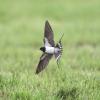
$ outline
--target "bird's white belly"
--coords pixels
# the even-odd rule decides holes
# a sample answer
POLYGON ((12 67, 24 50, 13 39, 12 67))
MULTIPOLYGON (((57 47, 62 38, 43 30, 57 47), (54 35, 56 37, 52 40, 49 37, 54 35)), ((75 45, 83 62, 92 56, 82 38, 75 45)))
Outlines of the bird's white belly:
POLYGON ((55 48, 53 47, 46 47, 46 53, 53 54, 54 54, 55 50, 55 48))

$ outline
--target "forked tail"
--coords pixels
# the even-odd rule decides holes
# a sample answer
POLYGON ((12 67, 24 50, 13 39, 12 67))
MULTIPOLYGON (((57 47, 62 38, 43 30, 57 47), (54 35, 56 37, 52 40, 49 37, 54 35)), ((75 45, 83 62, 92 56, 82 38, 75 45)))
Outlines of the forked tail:
POLYGON ((57 62, 58 68, 59 66, 59 61, 62 55, 63 49, 61 41, 63 36, 65 35, 63 33, 57 44, 56 45, 56 49, 57 47, 60 51, 56 53, 55 52, 55 57, 57 62))
POLYGON ((64 32, 61 36, 61 39, 60 37, 59 42, 61 41, 64 35, 64 32))

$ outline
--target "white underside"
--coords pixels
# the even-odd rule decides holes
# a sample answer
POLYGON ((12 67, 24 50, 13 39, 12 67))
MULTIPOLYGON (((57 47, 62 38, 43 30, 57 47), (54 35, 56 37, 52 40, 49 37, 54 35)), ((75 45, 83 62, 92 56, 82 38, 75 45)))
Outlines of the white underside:
POLYGON ((46 51, 45 52, 49 54, 52 54, 57 53, 61 50, 58 48, 52 47, 48 41, 48 40, 45 36, 45 45, 46 51))
POLYGON ((52 47, 46 46, 46 53, 53 54, 54 54, 54 49, 55 51, 54 47, 52 47))
POLYGON ((60 49, 52 47, 47 46, 45 47, 46 49, 46 53, 52 54, 56 53, 60 51, 60 49))

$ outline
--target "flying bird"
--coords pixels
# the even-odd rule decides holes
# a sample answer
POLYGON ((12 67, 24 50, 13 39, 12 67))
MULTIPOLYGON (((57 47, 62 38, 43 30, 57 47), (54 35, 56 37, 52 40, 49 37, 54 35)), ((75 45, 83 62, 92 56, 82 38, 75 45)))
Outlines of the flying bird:
POLYGON ((54 39, 54 34, 52 29, 48 21, 46 21, 45 23, 44 36, 44 40, 43 38, 44 44, 44 46, 40 48, 40 49, 43 53, 40 58, 36 71, 36 74, 40 73, 48 64, 50 60, 53 56, 54 55, 56 59, 57 63, 58 66, 59 64, 59 60, 62 54, 63 49, 62 46, 61 40, 64 34, 63 33, 60 39, 56 45, 54 39))

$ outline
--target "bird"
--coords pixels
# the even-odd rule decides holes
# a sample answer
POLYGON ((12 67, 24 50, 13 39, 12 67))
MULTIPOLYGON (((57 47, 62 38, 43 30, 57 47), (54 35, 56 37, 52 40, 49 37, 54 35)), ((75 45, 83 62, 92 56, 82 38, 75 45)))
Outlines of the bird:
POLYGON ((44 35, 43 43, 44 41, 44 46, 43 46, 39 49, 43 52, 41 56, 38 64, 36 70, 36 74, 38 74, 47 67, 47 66, 49 62, 53 56, 54 54, 58 67, 59 65, 59 61, 61 57, 63 49, 62 46, 62 42, 61 41, 64 34, 63 33, 57 44, 55 44, 54 38, 54 34, 52 29, 47 19, 45 22, 44 35))

